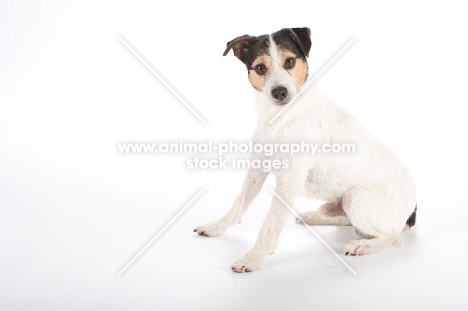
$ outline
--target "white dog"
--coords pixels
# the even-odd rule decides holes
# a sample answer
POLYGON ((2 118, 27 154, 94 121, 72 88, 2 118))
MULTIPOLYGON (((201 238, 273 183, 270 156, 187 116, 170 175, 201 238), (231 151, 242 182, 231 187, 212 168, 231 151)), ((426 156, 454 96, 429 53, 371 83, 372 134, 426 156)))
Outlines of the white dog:
MULTIPOLYGON (((302 195, 326 201, 318 210, 302 214, 301 218, 308 225, 352 225, 363 239, 351 241, 346 248, 345 255, 359 255, 376 252, 401 243, 398 236, 404 229, 414 225, 416 216, 416 189, 411 175, 401 162, 381 143, 364 129, 352 115, 324 96, 311 84, 272 124, 268 124, 297 93, 307 80, 308 72, 307 58, 311 47, 310 30, 306 28, 292 28, 256 37, 245 35, 228 42, 224 56, 232 49, 234 53, 247 67, 249 80, 256 91, 256 100, 258 120, 253 139, 255 143, 288 143, 304 141, 319 143, 354 143, 355 154, 299 154, 292 156, 276 153, 272 158, 289 161, 289 169, 272 170, 276 180, 276 192, 289 206, 293 206, 296 196, 302 195)), ((274 197, 268 214, 253 249, 233 264, 232 270, 236 272, 248 272, 258 269, 266 257, 273 252, 279 235, 291 211, 278 198, 274 197)), ((249 169, 242 189, 229 212, 217 222, 197 227, 194 231, 203 236, 217 236, 233 225, 239 223, 243 215, 261 189, 268 174, 260 169, 249 169)))

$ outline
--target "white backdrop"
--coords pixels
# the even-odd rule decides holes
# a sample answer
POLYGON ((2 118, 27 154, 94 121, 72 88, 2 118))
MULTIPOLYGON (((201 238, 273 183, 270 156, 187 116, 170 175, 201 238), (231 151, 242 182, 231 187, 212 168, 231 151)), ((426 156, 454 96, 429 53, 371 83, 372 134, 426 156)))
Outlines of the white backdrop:
MULTIPOLYGON (((225 2, 190 1, 163 3, 152 1, 115 2, 3 1, 0 5, 0 271, 0 308, 4 310, 97 309, 207 310, 272 309, 396 309, 432 308, 467 309, 468 303, 465 293, 468 271, 464 263, 467 253, 464 217, 468 216, 465 186, 467 149, 465 145, 468 71, 465 10, 462 2, 393 1, 384 5, 374 1, 349 2, 345 1, 225 2), (352 112, 371 132, 392 148, 414 175, 418 189, 418 230, 405 236, 405 247, 359 258, 345 258, 359 274, 352 276, 303 227, 288 223, 278 249, 258 272, 236 276, 226 268, 252 246, 272 196, 264 189, 242 223, 218 238, 202 239, 190 232, 196 226, 215 219, 226 212, 238 191, 245 172, 228 170, 190 171, 185 168, 186 155, 121 155, 116 147, 119 142, 249 141, 255 122, 253 91, 247 80, 245 67, 232 54, 222 57, 226 42, 242 34, 260 35, 284 28, 306 26, 312 29, 311 74, 316 73, 354 36, 356 40, 316 81, 337 102, 352 112), (122 36, 209 124, 202 125, 117 38, 122 36), (117 273, 202 187, 207 190, 118 278, 117 273)), ((340 255, 347 242, 355 237, 351 228, 316 228, 320 234, 340 255)), ((299 199, 296 210, 316 209, 318 203, 299 199)))

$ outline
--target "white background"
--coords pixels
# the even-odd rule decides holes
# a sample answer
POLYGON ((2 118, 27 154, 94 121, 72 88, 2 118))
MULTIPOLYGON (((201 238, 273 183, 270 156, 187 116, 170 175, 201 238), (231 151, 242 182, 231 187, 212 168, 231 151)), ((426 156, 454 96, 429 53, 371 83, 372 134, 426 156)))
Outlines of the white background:
MULTIPOLYGON (((263 310, 308 309, 385 310, 428 309, 467 310, 467 232, 466 161, 466 123, 468 54, 466 9, 461 1, 424 1, 358 2, 310 1, 242 2, 172 1, 163 4, 157 2, 1 1, 0 12, 0 310, 130 310, 263 310), (356 258, 343 257, 359 274, 352 275, 303 227, 295 224, 291 216, 275 254, 270 256, 258 272, 236 275, 227 268, 253 245, 272 196, 265 188, 242 222, 220 237, 211 239, 195 236, 191 231, 197 225, 214 220, 227 211, 240 188, 245 171, 190 171, 185 168, 186 155, 124 155, 117 153, 118 142, 245 141, 251 138, 255 120, 253 90, 248 82, 245 67, 233 56, 222 57, 226 42, 242 34, 260 35, 288 27, 307 27, 312 29, 311 73, 318 72, 353 36, 357 39, 317 80, 323 90, 357 117, 376 136, 388 144, 412 172, 418 187, 418 230, 403 235, 406 244, 401 248, 356 258), (117 39, 121 35, 209 124, 203 126, 117 39), (120 277, 116 274, 202 187, 207 189, 120 277)), ((317 232, 342 256, 345 244, 356 237, 352 228, 318 228, 317 232)), ((316 208, 320 202, 298 200, 295 209, 302 212, 316 208)))

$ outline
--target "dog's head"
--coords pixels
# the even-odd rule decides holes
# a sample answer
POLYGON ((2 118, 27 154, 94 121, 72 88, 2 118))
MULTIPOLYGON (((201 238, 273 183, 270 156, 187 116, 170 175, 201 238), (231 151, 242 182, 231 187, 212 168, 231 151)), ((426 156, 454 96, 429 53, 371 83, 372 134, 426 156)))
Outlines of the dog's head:
POLYGON ((235 56, 247 66, 249 80, 253 87, 270 101, 276 104, 281 105, 288 103, 297 93, 306 80, 308 73, 308 68, 307 59, 311 47, 310 28, 285 28, 270 35, 254 36, 245 35, 238 37, 227 43, 227 47, 223 55, 224 57, 232 49, 235 56))

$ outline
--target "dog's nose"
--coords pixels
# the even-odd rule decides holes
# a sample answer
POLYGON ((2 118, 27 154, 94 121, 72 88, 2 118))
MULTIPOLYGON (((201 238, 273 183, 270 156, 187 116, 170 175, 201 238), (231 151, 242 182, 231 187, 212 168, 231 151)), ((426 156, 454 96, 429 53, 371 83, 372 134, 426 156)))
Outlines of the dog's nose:
POLYGON ((288 95, 288 90, 283 86, 278 86, 273 89, 271 93, 272 97, 276 99, 279 102, 283 101, 288 95))

